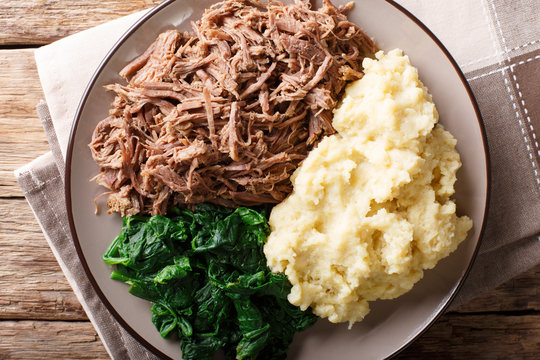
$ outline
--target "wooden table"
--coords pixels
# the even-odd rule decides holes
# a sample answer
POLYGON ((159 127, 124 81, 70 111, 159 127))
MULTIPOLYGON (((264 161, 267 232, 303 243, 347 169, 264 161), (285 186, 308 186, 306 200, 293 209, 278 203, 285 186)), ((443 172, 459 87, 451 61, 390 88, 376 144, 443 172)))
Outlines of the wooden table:
MULTIPOLYGON (((33 49, 76 32, 123 15, 155 5, 160 0, 102 0, 98 2, 83 0, 1 0, 0 5, 0 213, 2 217, 0 224, 0 359, 107 359, 108 355, 95 331, 65 279, 13 175, 14 170, 49 150, 39 119, 35 112, 35 105, 43 96, 33 58, 33 49)), ((540 266, 460 307, 458 311, 446 314, 428 331, 398 358, 540 358, 540 266)))

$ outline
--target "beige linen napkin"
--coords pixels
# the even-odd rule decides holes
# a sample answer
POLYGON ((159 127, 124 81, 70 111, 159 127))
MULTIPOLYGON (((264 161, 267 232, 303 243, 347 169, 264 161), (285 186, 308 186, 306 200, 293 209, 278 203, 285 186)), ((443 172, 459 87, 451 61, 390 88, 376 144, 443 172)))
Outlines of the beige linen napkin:
MULTIPOLYGON (((539 81, 540 77, 540 23, 534 16, 536 9, 535 0, 518 0, 511 3, 501 0, 470 1, 466 0, 447 1, 443 0, 422 1, 400 0, 399 2, 420 18, 445 44, 463 69, 478 101, 486 127, 490 147, 492 170, 492 186, 490 214, 479 254, 470 276, 452 304, 452 308, 540 263, 540 179, 539 168, 540 152, 536 132, 540 125, 539 81)), ((118 359, 150 359, 155 358, 124 330, 108 312, 97 296, 86 277, 79 261, 69 232, 63 190, 64 160, 73 119, 82 94, 97 66, 116 41, 143 13, 137 13, 77 34, 36 50, 35 57, 47 104, 43 103, 38 106, 38 111, 53 151, 16 171, 16 176, 61 267, 111 356, 118 359)))

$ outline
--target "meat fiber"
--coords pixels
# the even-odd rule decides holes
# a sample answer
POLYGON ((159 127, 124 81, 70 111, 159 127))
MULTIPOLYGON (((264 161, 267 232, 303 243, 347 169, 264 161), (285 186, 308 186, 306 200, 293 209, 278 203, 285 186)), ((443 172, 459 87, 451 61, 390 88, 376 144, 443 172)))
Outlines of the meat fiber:
POLYGON ((181 33, 175 29, 163 32, 145 52, 119 72, 128 84, 111 84, 105 88, 117 94, 108 116, 97 125, 90 146, 93 157, 100 169, 95 181, 111 190, 107 203, 110 212, 119 212, 124 216, 140 213, 163 214, 173 205, 184 207, 195 203, 210 202, 232 207, 281 202, 292 190, 290 175, 322 136, 335 133, 331 123, 332 112, 347 81, 359 79, 362 75, 362 59, 377 52, 377 46, 360 28, 348 21, 345 13, 352 5, 339 9, 326 0, 320 9, 314 11, 306 0, 287 5, 274 1, 266 4, 245 0, 230 0, 214 4, 193 26, 193 33, 181 33))

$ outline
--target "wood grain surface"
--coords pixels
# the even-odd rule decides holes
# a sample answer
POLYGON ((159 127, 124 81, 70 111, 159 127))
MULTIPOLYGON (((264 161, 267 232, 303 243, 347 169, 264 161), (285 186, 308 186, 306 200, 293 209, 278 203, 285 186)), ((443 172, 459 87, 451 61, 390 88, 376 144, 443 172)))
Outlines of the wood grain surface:
MULTIPOLYGON (((501 359, 512 359, 537 358, 540 341, 540 316, 536 315, 511 316, 494 314, 484 315, 470 315, 450 314, 443 317, 418 341, 414 343, 395 359, 482 359, 486 358, 501 359)), ((3 321, 0 330, 0 353, 3 359, 105 359, 109 358, 94 329, 89 322, 69 321, 38 321, 24 320, 22 321, 3 321)))
POLYGON ((101 0, 97 1, 77 0, 1 0, 0 5, 0 46, 43 45, 80 31, 137 11, 149 8, 162 2, 161 0, 101 0))
MULTIPOLYGON (((2 217, 0 227, 0 359, 109 359, 108 355, 61 271, 13 175, 12 171, 48 151, 48 145, 34 108, 43 96, 34 62, 32 48, 123 15, 155 5, 160 0, 109 0, 97 2, 82 0, 1 0, 0 5, 0 213, 2 217)), ((444 315, 425 334, 397 358, 403 359, 466 358, 507 359, 540 358, 540 266, 459 307, 458 311, 444 315)))
POLYGON ((46 152, 49 148, 39 119, 34 108, 43 96, 33 56, 33 50, 0 50, 0 165, 0 197, 24 196, 23 195, 13 175, 13 170, 29 162, 37 156, 46 152))
POLYGON ((0 354, 2 359, 34 359, 110 359, 92 325, 88 322, 69 321, 35 321, 25 320, 23 321, 2 321, 0 329, 0 354))

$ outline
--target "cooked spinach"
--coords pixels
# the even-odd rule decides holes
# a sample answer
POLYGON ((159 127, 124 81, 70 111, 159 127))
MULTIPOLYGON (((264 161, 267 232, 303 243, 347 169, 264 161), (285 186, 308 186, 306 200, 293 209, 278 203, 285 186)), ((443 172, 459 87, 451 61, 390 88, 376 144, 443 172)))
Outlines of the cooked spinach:
POLYGON ((163 338, 176 334, 180 338, 183 359, 211 359, 216 351, 221 348, 228 359, 283 359, 295 332, 303 330, 314 324, 316 317, 310 310, 303 311, 287 302, 287 296, 291 287, 285 274, 272 273, 267 266, 262 249, 270 230, 264 213, 248 208, 229 209, 209 204, 199 204, 194 211, 173 209, 168 216, 132 216, 124 219, 121 233, 112 243, 102 259, 107 263, 117 265, 110 278, 130 284, 129 293, 152 302, 152 321, 163 338))

